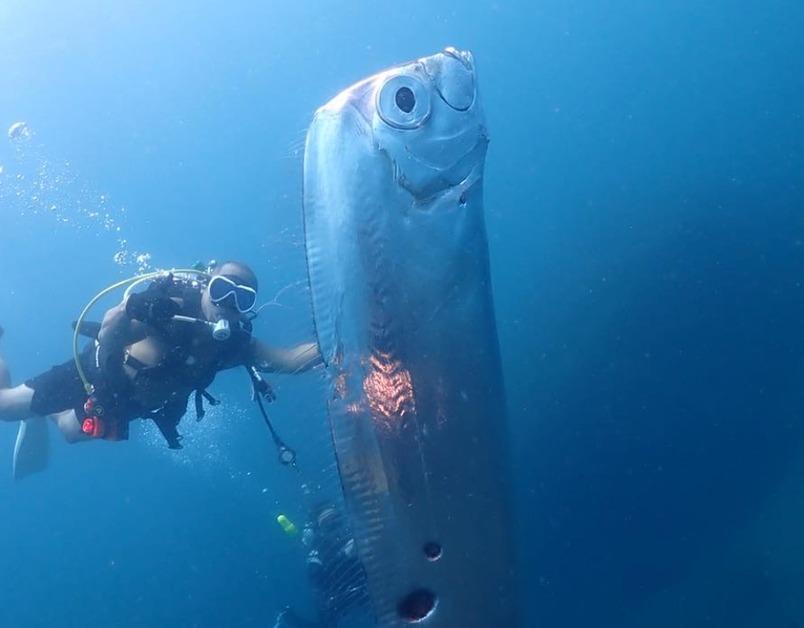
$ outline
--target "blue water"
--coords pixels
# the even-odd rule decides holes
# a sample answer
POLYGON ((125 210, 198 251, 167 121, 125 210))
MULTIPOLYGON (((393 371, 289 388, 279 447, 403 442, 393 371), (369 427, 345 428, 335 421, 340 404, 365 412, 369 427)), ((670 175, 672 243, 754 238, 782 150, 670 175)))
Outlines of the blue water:
MULTIPOLYGON (((259 337, 282 346, 311 338, 301 225, 301 146, 312 111, 347 85, 391 64, 454 45, 474 51, 492 138, 486 170, 486 202, 496 303, 508 393, 518 515, 510 530, 519 537, 526 627, 667 626, 791 627, 804 625, 804 543, 804 392, 804 288, 804 132, 800 43, 804 6, 794 2, 429 2, 162 3, 38 2, 11 0, 0 5, 0 131, 25 120, 31 137, 0 141, 0 323, 7 329, 0 348, 18 382, 70 357, 69 323, 97 290, 144 267, 178 266, 213 257, 242 259, 254 265, 265 297, 279 296, 256 325, 259 337)), ((306 444, 297 474, 280 467, 239 372, 220 376, 212 390, 228 402, 197 425, 189 415, 183 424, 187 449, 170 453, 150 427, 138 426, 129 443, 67 445, 54 438, 50 471, 18 483, 0 478, 1 626, 268 626, 287 603, 309 611, 301 545, 273 522, 279 512, 302 522, 313 495, 337 489, 324 420, 311 393, 321 387, 315 374, 272 379, 279 396, 271 411, 288 441, 306 444)), ((16 425, 0 425, 0 449, 10 462, 16 425)))

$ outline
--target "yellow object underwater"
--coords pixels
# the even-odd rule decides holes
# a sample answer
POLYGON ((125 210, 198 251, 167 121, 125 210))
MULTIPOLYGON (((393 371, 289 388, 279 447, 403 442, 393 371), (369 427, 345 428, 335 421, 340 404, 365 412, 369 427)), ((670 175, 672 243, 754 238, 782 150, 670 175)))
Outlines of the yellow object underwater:
POLYGON ((277 522, 286 534, 291 535, 295 535, 298 531, 294 523, 287 518, 284 514, 279 514, 276 519, 277 522))

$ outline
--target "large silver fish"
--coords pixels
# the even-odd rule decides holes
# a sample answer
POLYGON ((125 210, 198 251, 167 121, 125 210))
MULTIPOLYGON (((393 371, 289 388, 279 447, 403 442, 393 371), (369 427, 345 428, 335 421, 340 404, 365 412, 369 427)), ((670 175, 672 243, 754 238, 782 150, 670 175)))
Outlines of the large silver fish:
POLYGON ((444 52, 384 71, 345 90, 317 111, 307 136, 304 165, 304 209, 306 248, 316 331, 331 385, 329 419, 344 495, 378 626, 385 628, 417 621, 429 627, 493 628, 517 625, 512 516, 510 511, 505 400, 492 298, 482 195, 482 179, 488 136, 477 90, 472 54, 448 48, 444 52))

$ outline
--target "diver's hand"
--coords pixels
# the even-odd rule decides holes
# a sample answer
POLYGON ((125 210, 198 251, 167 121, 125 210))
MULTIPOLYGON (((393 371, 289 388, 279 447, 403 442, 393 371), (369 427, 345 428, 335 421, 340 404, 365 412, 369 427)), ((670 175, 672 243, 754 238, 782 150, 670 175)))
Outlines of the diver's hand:
POLYGON ((328 628, 329 624, 326 626, 320 622, 307 620, 297 614, 292 608, 288 606, 283 609, 277 616, 273 628, 328 628))
POLYGON ((140 293, 135 293, 130 295, 126 303, 126 314, 132 319, 150 324, 166 322, 179 313, 181 309, 179 305, 166 295, 147 291, 140 293))
POLYGON ((286 628, 288 624, 285 619, 290 611, 290 607, 285 607, 277 616, 273 628, 286 628))
POLYGON ((276 400, 276 395, 271 385, 265 380, 260 377, 252 379, 252 389, 251 400, 256 401, 258 396, 262 397, 266 402, 270 403, 276 400))
POLYGON ((259 392, 266 401, 270 403, 276 400, 276 394, 271 385, 267 381, 263 380, 264 385, 259 392))

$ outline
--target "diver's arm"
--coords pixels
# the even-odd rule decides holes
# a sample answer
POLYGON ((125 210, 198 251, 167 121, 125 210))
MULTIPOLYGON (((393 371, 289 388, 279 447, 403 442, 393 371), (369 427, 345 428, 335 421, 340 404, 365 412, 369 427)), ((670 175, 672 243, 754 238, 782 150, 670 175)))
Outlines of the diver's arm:
POLYGON ((294 374, 309 370, 321 363, 321 357, 316 343, 304 343, 291 348, 282 349, 270 347, 256 339, 252 339, 250 347, 251 355, 255 367, 263 372, 289 373, 294 374))
POLYGON ((172 276, 170 275, 162 280, 157 280, 145 291, 132 293, 119 304, 106 312, 98 337, 99 342, 104 349, 110 352, 122 351, 125 347, 144 339, 148 334, 150 328, 164 324, 180 311, 180 304, 167 293, 172 282, 172 276))
POLYGON ((126 310, 126 300, 108 310, 104 316, 98 336, 99 343, 107 350, 111 352, 121 352, 127 346, 135 343, 145 338, 147 334, 146 325, 139 321, 131 319, 126 310))

